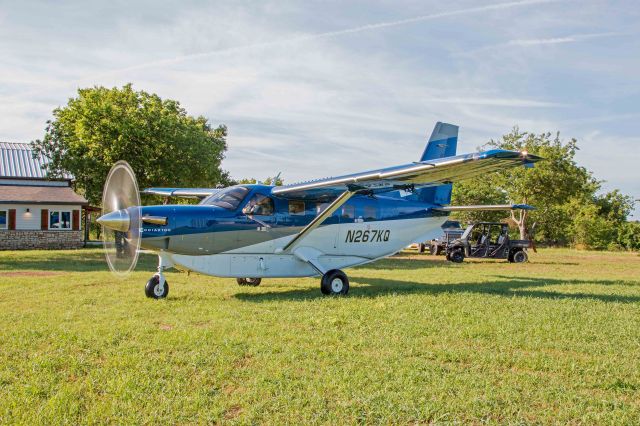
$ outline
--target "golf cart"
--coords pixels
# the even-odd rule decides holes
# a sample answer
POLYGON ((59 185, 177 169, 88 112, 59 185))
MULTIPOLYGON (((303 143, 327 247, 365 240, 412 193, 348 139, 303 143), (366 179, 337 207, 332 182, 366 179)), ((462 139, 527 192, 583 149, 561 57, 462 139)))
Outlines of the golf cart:
POLYGON ((443 235, 439 238, 437 238, 419 245, 419 252, 421 253, 425 252, 428 246, 431 255, 438 255, 445 254, 447 245, 453 241, 460 238, 464 232, 459 221, 448 220, 442 225, 443 235))
POLYGON ((531 247, 531 240, 513 240, 509 238, 509 226, 507 223, 487 222, 481 222, 475 224, 469 225, 460 238, 453 241, 446 246, 446 256, 448 260, 457 263, 462 263, 465 257, 476 258, 487 258, 506 259, 510 262, 515 263, 522 263, 528 260, 526 249, 531 247))

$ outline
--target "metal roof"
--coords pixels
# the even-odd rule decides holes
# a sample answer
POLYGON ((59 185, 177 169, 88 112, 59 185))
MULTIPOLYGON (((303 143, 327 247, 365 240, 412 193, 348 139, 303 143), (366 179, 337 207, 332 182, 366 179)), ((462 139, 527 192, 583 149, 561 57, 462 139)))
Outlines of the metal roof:
MULTIPOLYGON (((5 178, 14 178, 47 179, 47 172, 43 167, 50 161, 47 157, 40 155, 35 158, 33 156, 33 150, 29 143, 22 143, 0 142, 0 177, 5 178)), ((64 179, 72 179, 71 175, 65 175, 64 179)))

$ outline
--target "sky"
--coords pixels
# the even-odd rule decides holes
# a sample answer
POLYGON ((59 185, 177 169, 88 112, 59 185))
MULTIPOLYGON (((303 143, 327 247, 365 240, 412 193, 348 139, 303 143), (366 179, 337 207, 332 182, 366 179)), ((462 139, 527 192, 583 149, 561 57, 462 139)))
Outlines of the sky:
MULTIPOLYGON (((253 177, 261 179, 281 172, 286 183, 417 161, 437 120, 460 125, 458 152, 469 152, 518 126, 521 131, 559 133, 563 139, 577 138, 579 145, 578 162, 604 181, 603 190, 621 189, 624 193, 640 199, 640 3, 634 1, 572 0, 468 1, 186 1, 0 1, 0 141, 27 142, 43 136, 46 120, 81 87, 122 85, 131 82, 135 88, 178 100, 189 114, 206 116, 214 126, 223 123, 229 127, 228 151, 222 165, 234 178, 253 177)), ((633 216, 640 219, 640 201, 633 216)))

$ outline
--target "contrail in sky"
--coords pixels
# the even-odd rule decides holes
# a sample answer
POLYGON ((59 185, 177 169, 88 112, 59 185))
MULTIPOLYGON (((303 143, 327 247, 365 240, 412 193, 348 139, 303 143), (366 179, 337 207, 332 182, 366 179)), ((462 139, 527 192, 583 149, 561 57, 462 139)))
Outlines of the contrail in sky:
POLYGON ((284 39, 238 46, 198 53, 179 56, 171 58, 144 63, 111 71, 101 75, 102 76, 148 68, 174 64, 189 60, 242 51, 319 39, 328 38, 374 30, 378 29, 398 26, 442 18, 476 13, 495 10, 507 9, 522 6, 542 4, 561 1, 563 0, 522 0, 517 1, 498 3, 456 10, 423 15, 399 20, 375 23, 346 29, 313 34, 303 35, 284 39))

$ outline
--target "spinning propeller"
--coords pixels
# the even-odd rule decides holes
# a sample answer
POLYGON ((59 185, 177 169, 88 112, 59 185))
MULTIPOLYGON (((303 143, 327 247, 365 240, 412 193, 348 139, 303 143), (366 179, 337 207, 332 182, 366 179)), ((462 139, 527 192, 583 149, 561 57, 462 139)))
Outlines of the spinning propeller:
POLYGON ((102 225, 102 240, 106 259, 110 269, 116 276, 123 277, 135 268, 140 247, 140 230, 141 226, 140 209, 140 198, 138 186, 134 172, 126 161, 118 161, 111 169, 107 177, 103 192, 103 215, 96 221, 102 225))

